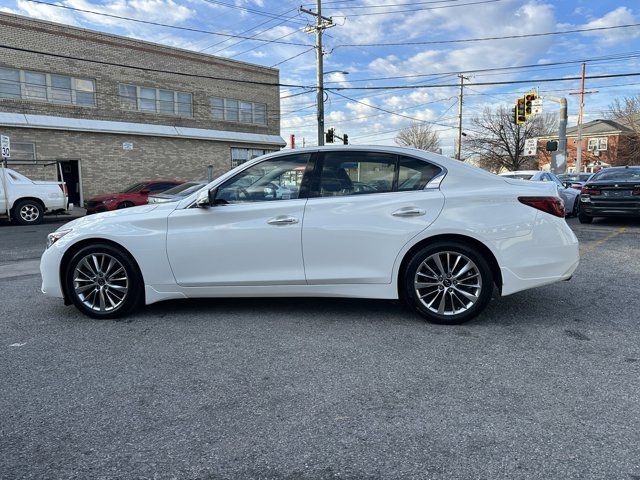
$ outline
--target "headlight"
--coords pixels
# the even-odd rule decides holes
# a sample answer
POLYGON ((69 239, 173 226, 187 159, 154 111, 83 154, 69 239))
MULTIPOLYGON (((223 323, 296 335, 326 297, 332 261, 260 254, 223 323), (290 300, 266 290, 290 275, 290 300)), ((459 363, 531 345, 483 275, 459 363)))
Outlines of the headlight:
POLYGON ((47 237, 47 248, 49 248, 61 238, 70 232, 71 232, 71 228, 66 230, 62 230, 53 232, 48 234, 47 237))

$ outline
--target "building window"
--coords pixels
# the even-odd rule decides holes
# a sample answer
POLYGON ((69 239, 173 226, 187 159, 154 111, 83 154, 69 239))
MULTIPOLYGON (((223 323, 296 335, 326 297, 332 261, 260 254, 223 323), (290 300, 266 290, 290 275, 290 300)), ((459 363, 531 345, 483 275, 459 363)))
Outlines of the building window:
POLYGON ((126 110, 186 117, 193 117, 192 100, 192 94, 188 93, 162 89, 158 89, 128 84, 120 84, 119 89, 120 99, 122 108, 126 110))
POLYGON ((19 142, 11 142, 11 157, 9 160, 9 164, 13 161, 36 161, 36 147, 35 143, 19 142))
POLYGON ((231 147, 231 168, 234 168, 248 161, 271 152, 277 151, 278 150, 263 149, 259 149, 243 148, 231 147))
POLYGON ((211 105, 211 115, 214 120, 222 121, 237 122, 248 124, 267 125, 267 111, 266 104, 248 102, 219 97, 211 97, 210 101, 211 105))
POLYGON ((591 151, 606 151, 608 148, 608 140, 607 136, 602 138, 590 138, 588 141, 588 150, 591 151))
POLYGON ((61 104, 70 104, 86 106, 96 106, 96 91, 94 79, 78 78, 69 76, 8 68, 0 68, 0 98, 35 100, 61 104))

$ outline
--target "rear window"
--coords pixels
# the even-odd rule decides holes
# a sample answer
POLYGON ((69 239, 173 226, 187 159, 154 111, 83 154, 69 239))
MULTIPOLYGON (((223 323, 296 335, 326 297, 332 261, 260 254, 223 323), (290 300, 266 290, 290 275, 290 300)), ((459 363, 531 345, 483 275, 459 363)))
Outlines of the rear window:
POLYGON ((590 181, 620 181, 631 182, 640 181, 640 168, 636 167, 634 168, 612 169, 605 169, 595 174, 591 177, 590 181))
POLYGON ((530 180, 534 176, 530 174, 509 174, 507 175, 500 175, 507 178, 515 179, 528 180, 530 180))

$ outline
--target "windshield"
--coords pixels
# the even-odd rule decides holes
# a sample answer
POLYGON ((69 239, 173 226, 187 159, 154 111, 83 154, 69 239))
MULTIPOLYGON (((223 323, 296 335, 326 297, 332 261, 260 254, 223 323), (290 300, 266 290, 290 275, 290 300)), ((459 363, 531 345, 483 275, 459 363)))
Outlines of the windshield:
POLYGON ((206 183, 198 182, 186 182, 176 186, 162 192, 162 195, 173 195, 186 196, 195 191, 204 185, 206 183))
POLYGON ((640 167, 630 167, 632 168, 608 169, 602 170, 594 175, 590 180, 593 181, 616 181, 633 182, 640 181, 640 167))
POLYGON ((528 180, 532 180, 530 179, 534 176, 531 174, 509 174, 505 175, 500 175, 507 178, 515 179, 528 180))
POLYGON ((146 184, 147 183, 137 183, 133 185, 132 185, 119 193, 132 193, 140 191, 146 184))

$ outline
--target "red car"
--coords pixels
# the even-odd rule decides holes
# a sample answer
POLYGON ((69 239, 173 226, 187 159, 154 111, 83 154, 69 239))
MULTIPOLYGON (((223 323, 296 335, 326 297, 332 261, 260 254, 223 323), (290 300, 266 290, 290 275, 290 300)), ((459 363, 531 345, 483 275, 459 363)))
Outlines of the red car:
POLYGON ((149 194, 157 194, 184 182, 180 180, 170 179, 156 179, 154 180, 142 181, 131 186, 119 193, 110 194, 94 197, 85 202, 86 209, 86 213, 90 214, 147 204, 147 198, 149 194))

